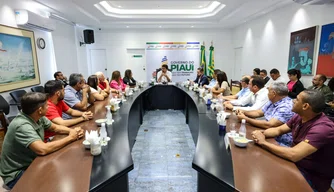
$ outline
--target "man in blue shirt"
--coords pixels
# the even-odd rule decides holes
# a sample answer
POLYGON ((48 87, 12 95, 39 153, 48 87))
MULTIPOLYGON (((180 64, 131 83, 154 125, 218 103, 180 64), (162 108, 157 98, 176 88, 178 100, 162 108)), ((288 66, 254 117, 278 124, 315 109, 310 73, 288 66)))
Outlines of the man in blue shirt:
POLYGON ((212 74, 212 79, 209 84, 210 85, 204 85, 204 88, 208 89, 212 89, 216 84, 217 82, 216 77, 217 79, 217 74, 222 71, 218 69, 215 69, 213 75, 212 74))
MULTIPOLYGON (((288 96, 288 89, 285 83, 281 82, 273 82, 268 89, 268 96, 269 100, 262 108, 258 110, 246 111, 238 110, 237 115, 240 120, 245 119, 248 123, 252 125, 260 128, 267 129, 273 127, 277 127, 284 124, 291 119, 294 114, 292 111, 292 107, 293 105, 292 101, 288 96), (256 118, 260 118, 264 116, 264 119, 254 119, 256 118)), ((281 145, 286 146, 291 146, 292 142, 292 137, 291 132, 278 137, 276 137, 276 141, 281 145)))
POLYGON ((238 100, 239 100, 243 98, 248 96, 251 92, 248 86, 250 80, 250 76, 243 76, 242 80, 241 81, 240 80, 242 89, 235 95, 227 96, 223 97, 223 99, 228 101, 237 99, 238 100))

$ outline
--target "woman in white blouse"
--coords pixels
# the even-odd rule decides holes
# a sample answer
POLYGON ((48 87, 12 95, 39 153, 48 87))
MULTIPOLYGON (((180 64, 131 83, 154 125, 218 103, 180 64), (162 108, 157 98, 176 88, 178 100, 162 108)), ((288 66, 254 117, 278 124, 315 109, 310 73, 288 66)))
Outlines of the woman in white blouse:
POLYGON ((230 88, 230 86, 228 82, 227 76, 225 72, 221 71, 221 72, 217 74, 217 81, 216 85, 212 88, 212 92, 214 96, 216 96, 222 93, 223 96, 227 96, 231 95, 230 88))
POLYGON ((98 85, 100 84, 99 80, 96 75, 92 75, 88 77, 87 84, 90 86, 91 94, 94 96, 95 100, 101 101, 105 99, 108 95, 107 93, 102 90, 101 89, 98 85))

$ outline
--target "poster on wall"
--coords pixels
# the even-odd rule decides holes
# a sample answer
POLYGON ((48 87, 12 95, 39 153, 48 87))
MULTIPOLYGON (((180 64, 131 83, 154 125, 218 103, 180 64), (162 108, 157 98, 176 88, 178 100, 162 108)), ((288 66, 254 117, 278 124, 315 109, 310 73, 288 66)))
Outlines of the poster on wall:
POLYGON ((289 61, 288 66, 288 70, 291 69, 298 69, 300 70, 302 75, 313 75, 314 61, 315 45, 317 30, 317 26, 313 27, 294 32, 291 33, 290 40, 289 61))
POLYGON ((40 84, 40 81, 38 67, 35 44, 34 35, 32 31, 9 27, 8 26, 0 25, 0 92, 3 92, 24 87, 40 84))
POLYGON ((327 76, 328 77, 334 77, 334 23, 322 26, 322 28, 320 40, 319 53, 318 57, 317 74, 323 74, 327 76))
POLYGON ((196 77, 197 69, 200 65, 200 42, 146 42, 146 55, 147 69, 146 67, 147 75, 147 81, 151 80, 155 74, 154 72, 164 64, 168 64, 168 68, 172 73, 172 82, 180 82, 185 81, 188 79, 194 80, 196 77))

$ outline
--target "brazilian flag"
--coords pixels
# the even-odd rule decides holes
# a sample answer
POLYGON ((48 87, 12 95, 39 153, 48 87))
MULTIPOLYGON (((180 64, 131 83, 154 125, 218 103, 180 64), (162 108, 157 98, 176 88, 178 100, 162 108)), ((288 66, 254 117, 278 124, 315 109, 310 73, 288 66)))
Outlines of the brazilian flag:
POLYGON ((205 46, 203 45, 201 45, 201 60, 200 65, 202 69, 203 67, 204 73, 204 75, 207 75, 206 61, 205 52, 205 46))
POLYGON ((212 46, 210 46, 210 54, 209 63, 208 67, 209 75, 210 76, 212 77, 214 72, 214 68, 215 70, 214 65, 214 47, 212 46))

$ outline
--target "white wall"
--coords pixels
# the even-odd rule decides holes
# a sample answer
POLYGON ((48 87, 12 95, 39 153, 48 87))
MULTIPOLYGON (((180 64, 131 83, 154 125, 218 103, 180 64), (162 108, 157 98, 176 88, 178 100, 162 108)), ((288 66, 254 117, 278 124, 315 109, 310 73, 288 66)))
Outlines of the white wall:
POLYGON ((77 57, 76 42, 75 27, 65 23, 59 21, 55 21, 56 25, 56 30, 52 32, 52 36, 54 44, 55 55, 57 64, 57 69, 58 71, 62 71, 62 73, 68 77, 69 77, 70 74, 74 72, 78 72, 78 62, 77 57))
MULTIPOLYGON (((40 80, 42 85, 48 80, 53 78, 53 74, 56 69, 56 65, 55 61, 54 52, 53 41, 51 33, 37 30, 35 30, 34 33, 35 39, 39 38, 40 37, 44 39, 46 43, 46 48, 43 50, 37 48, 37 54, 39 69, 40 76, 40 80)), ((11 6, 11 1, 1 1, 0 4, 0 24, 15 27, 17 27, 15 19, 15 16, 13 8, 11 6)), ((13 101, 12 100, 9 94, 10 90, 9 92, 4 92, 0 94, 9 102, 13 101)), ((16 115, 18 112, 17 107, 11 107, 10 110, 10 115, 16 115)), ((25 87, 27 88, 22 88, 24 89, 28 92, 31 92, 30 87, 25 87)))
MULTIPOLYGON (((123 29, 125 30, 103 31, 95 31, 95 44, 87 45, 87 49, 106 49, 107 55, 107 60, 108 76, 111 76, 112 71, 119 70, 123 74, 126 69, 131 68, 129 64, 127 64, 127 48, 145 48, 146 42, 178 42, 197 41, 201 42, 205 41, 206 45, 206 57, 209 58, 209 49, 211 40, 213 40, 215 49, 215 67, 223 70, 227 72, 227 74, 231 74, 234 61, 234 56, 232 46, 231 32, 229 30, 203 29, 123 29)), ((88 63, 91 61, 88 57, 88 63)), ((134 71, 134 78, 136 75, 134 71)), ((94 72, 88 71, 92 73, 94 72)))
MULTIPOLYGON (((287 73, 286 75, 288 61, 290 33, 302 29, 318 25, 322 25, 332 23, 334 22, 334 5, 314 6, 304 6, 297 4, 293 4, 265 15, 258 19, 249 22, 233 30, 233 39, 234 47, 243 47, 242 54, 242 74, 248 74, 252 73, 253 68, 257 67, 266 69, 268 72, 273 68, 277 68, 285 79, 288 80, 287 73)), ((301 80, 305 86, 311 85, 312 76, 304 76, 301 80)), ((318 53, 316 53, 314 61, 317 64, 318 53)), ((320 37, 319 36, 316 49, 317 51, 320 37)), ((321 31, 321 27, 319 27, 319 35, 321 31)), ((316 66, 315 64, 314 73, 314 75, 316 70, 316 66)))

